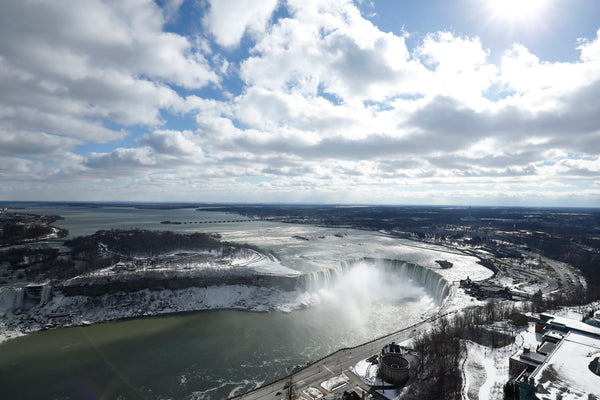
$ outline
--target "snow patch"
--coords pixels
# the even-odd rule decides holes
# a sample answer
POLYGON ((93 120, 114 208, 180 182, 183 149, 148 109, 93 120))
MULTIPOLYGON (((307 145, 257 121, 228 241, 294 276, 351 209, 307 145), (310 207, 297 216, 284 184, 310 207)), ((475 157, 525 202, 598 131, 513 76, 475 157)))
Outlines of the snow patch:
POLYGON ((370 362, 365 359, 360 361, 352 367, 348 368, 365 383, 369 385, 374 385, 376 381, 378 372, 378 364, 374 364, 370 362))
POLYGON ((463 369, 465 380, 463 388, 463 399, 472 400, 482 400, 503 399, 503 387, 509 378, 508 360, 518 346, 515 343, 501 348, 493 349, 467 340, 466 344, 467 350, 467 354, 463 369))
POLYGON ((334 377, 321 383, 320 386, 326 390, 330 392, 332 392, 346 385, 350 382, 350 380, 343 372, 342 374, 334 377))

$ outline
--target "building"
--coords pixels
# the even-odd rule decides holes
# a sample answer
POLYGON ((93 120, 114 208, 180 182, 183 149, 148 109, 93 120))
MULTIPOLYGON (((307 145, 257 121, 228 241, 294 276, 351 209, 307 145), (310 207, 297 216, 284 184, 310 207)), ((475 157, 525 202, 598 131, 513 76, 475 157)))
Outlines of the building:
POLYGON ((560 317, 546 313, 542 313, 536 323, 536 333, 540 333, 544 334, 547 332, 553 331, 559 334, 565 334, 571 331, 574 331, 600 338, 600 328, 583 322, 568 318, 560 317))
POLYGON ((600 372, 598 368, 598 359, 600 355, 600 339, 577 331, 571 331, 556 345, 554 349, 534 370, 521 373, 517 380, 519 391, 519 399, 524 400, 534 399, 537 394, 545 394, 544 398, 560 398, 562 394, 568 391, 576 397, 586 398, 590 395, 600 396, 600 372), (596 365, 593 370, 590 365, 596 365))
POLYGON ((529 348, 526 347, 518 351, 513 355, 509 359, 509 372, 511 376, 518 377, 524 371, 529 369, 531 370, 536 368, 546 359, 546 355, 536 352, 531 352, 529 348))
POLYGON ((392 342, 391 344, 384 346, 380 353, 379 362, 380 366, 379 371, 380 377, 386 382, 395 386, 402 386, 408 381, 411 364, 406 354, 408 354, 409 350, 399 345, 392 342))
POLYGON ((548 341, 544 341, 541 345, 538 346, 536 352, 545 356, 546 356, 551 353, 556 347, 556 343, 548 341))
POLYGON ((467 275, 467 278, 463 280, 460 280, 460 287, 465 289, 465 293, 480 299, 487 298, 497 298, 512 299, 512 294, 508 287, 503 287, 490 284, 474 282, 467 275))
POLYGON ((471 288, 474 286, 474 282, 471 280, 469 276, 467 276, 467 278, 463 280, 460 280, 460 287, 465 288, 471 288))
POLYGON ((521 400, 539 399, 538 394, 545 398, 559 398, 567 391, 583 398, 587 398, 588 394, 600 395, 600 349, 600 328, 595 327, 576 320, 542 313, 536 323, 535 332, 543 334, 543 341, 533 353, 527 348, 520 350, 509 358, 509 371, 521 400))
POLYGON ((496 298, 511 299, 512 297, 510 290, 506 287, 502 287, 494 285, 480 285, 480 293, 484 296, 488 298, 496 298))

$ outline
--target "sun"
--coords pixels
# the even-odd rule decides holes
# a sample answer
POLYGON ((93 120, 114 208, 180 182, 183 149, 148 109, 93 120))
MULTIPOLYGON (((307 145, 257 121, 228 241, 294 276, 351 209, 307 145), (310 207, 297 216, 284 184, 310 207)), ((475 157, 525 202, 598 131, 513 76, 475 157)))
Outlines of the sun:
POLYGON ((495 17, 506 19, 513 21, 520 20, 528 20, 535 19, 544 9, 548 0, 487 0, 488 5, 495 17))

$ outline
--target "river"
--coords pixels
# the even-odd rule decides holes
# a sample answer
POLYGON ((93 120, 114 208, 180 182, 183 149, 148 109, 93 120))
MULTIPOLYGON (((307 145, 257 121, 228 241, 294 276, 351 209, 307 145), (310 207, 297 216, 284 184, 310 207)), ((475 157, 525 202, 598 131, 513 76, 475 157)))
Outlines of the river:
MULTIPOLYGON (((422 316, 434 312, 439 305, 434 293, 405 276, 383 271, 360 261, 330 284, 303 295, 310 298, 310 307, 289 312, 255 313, 229 310, 209 311, 111 322, 97 325, 40 332, 0 344, 0 384, 4 398, 43 398, 73 399, 78 398, 221 399, 285 375, 286 368, 322 357, 339 348, 358 344, 418 322, 422 316)), ((488 273, 471 257, 449 254, 377 233, 258 221, 238 222, 215 222, 243 219, 233 214, 186 209, 180 210, 138 210, 129 208, 37 207, 22 211, 43 214, 58 214, 64 216, 56 225, 69 229, 71 236, 94 233, 97 229, 124 228, 167 229, 187 232, 194 231, 218 232, 227 240, 256 244, 277 253, 285 265, 306 273, 337 267, 343 262, 367 257, 406 261, 435 268, 435 260, 444 257, 458 266, 453 273, 460 277, 468 269, 472 277, 488 273), (159 224, 163 220, 178 221, 183 224, 159 224)))

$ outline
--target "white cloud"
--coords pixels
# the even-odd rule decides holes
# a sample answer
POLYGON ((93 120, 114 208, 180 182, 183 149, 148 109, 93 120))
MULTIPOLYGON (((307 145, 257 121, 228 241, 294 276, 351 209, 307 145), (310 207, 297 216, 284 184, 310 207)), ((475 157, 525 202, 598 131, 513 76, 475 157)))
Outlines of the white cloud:
POLYGON ((181 132, 169 130, 158 130, 149 135, 144 136, 140 143, 141 145, 148 146, 155 150, 157 153, 169 156, 192 156, 200 160, 203 156, 203 152, 201 148, 197 143, 197 139, 191 131, 185 131, 181 132))
POLYGON ((278 0, 254 0, 250 1, 242 0, 210 0, 210 9, 203 19, 203 23, 212 34, 216 42, 220 45, 226 47, 233 47, 238 45, 245 33, 249 32, 255 34, 263 31, 271 17, 277 5, 278 0))
POLYGON ((387 83, 386 94, 397 93, 393 69, 385 58, 385 49, 377 47, 382 35, 374 42, 361 38, 360 45, 349 36, 340 36, 349 20, 346 15, 331 13, 325 8, 309 8, 314 21, 325 20, 332 29, 308 29, 312 22, 302 23, 297 19, 307 10, 294 10, 296 18, 275 24, 271 32, 259 41, 251 58, 243 63, 241 72, 247 83, 246 91, 236 98, 229 112, 203 120, 200 129, 206 139, 204 146, 213 154, 227 154, 226 160, 254 165, 264 165, 262 171, 278 178, 272 184, 317 188, 324 179, 334 186, 343 181, 349 185, 416 185, 420 183, 473 186, 492 181, 504 182, 505 187, 517 190, 538 185, 540 178, 547 179, 545 185, 561 186, 563 177, 555 168, 551 174, 542 165, 560 165, 565 154, 564 149, 577 154, 593 154, 599 141, 598 130, 600 123, 592 114, 596 107, 592 95, 595 85, 582 85, 579 77, 560 79, 566 71, 588 71, 593 78, 594 67, 585 63, 543 63, 522 46, 517 46, 505 56, 500 67, 488 62, 489 51, 483 49, 479 39, 458 37, 446 32, 428 35, 412 54, 401 53, 404 64, 420 59, 428 66, 417 64, 414 70, 426 71, 413 83, 425 97, 377 102, 372 106, 363 101, 372 97, 379 78, 387 83), (359 61, 375 59, 368 67, 378 66, 371 75, 367 69, 352 77, 352 68, 360 70, 360 64, 350 62, 354 53, 366 51, 359 46, 371 46, 369 57, 355 57, 359 61), (516 93, 490 101, 482 94, 501 82, 516 93), (341 168, 339 162, 360 161, 360 169, 341 168), (338 66, 349 69, 343 72, 334 68, 334 59, 345 59, 338 66), (328 92, 339 96, 336 102, 324 97, 328 92), (275 165, 273 160, 282 155, 287 158, 275 165), (234 126, 233 119, 243 122, 244 128, 234 126), (544 98, 544 107, 534 102, 544 98), (324 53, 326 45, 335 50, 324 53), (523 101, 530 107, 519 107, 523 101))
MULTIPOLYGON (((166 20, 170 20, 174 19, 184 1, 185 0, 164 0, 163 3, 164 3, 162 7, 163 8, 163 12, 166 20)), ((158 1, 160 5, 160 0, 158 1)))
POLYGON ((98 142, 105 142, 121 138, 127 133, 119 129, 107 128, 104 121, 124 125, 157 125, 162 123, 160 110, 177 108, 184 102, 169 85, 191 88, 201 88, 219 79, 203 56, 186 37, 163 31, 164 19, 163 12, 153 2, 145 0, 132 0, 108 3, 96 0, 79 1, 74 3, 56 2, 14 1, 10 0, 0 3, 0 109, 3 116, 0 128, 13 133, 26 131, 41 132, 98 142))
POLYGON ((597 37, 595 41, 590 41, 586 39, 580 39, 581 44, 578 46, 578 50, 580 50, 581 54, 581 60, 585 62, 600 62, 600 40, 597 39, 600 38, 600 29, 596 32, 597 37))
POLYGON ((196 52, 189 40, 185 37, 162 30, 165 21, 161 11, 153 2, 146 0, 131 0, 107 3, 96 0, 83 0, 75 3, 19 1, 10 0, 2 2, 1 42, 3 53, 17 68, 64 78, 90 77, 99 71, 114 70, 134 75, 145 75, 185 87, 198 88, 219 79, 208 67, 202 55, 196 52))
POLYGON ((30 156, 41 155, 55 152, 74 145, 79 142, 70 138, 52 135, 42 132, 12 131, 7 131, 0 128, 0 155, 23 155, 30 156))
POLYGON ((141 138, 138 142, 138 146, 129 148, 117 148, 109 153, 92 153, 81 162, 86 170, 79 172, 93 176, 100 174, 108 175, 115 177, 136 175, 140 173, 157 172, 179 168, 184 169, 200 165, 204 162, 204 151, 198 144, 199 138, 190 131, 158 130, 141 138))
POLYGON ((282 90, 314 95, 322 91, 338 97, 346 102, 367 99, 381 100, 395 95, 421 93, 421 89, 415 83, 427 75, 427 70, 417 63, 408 59, 409 55, 404 38, 382 32, 370 22, 362 18, 359 11, 350 1, 321 2, 315 1, 288 1, 288 8, 293 17, 279 20, 256 44, 252 51, 253 55, 242 63, 240 74, 248 85, 259 86, 272 90, 282 90))
POLYGON ((437 31, 408 40, 408 33, 388 34, 363 17, 355 4, 350 0, 212 1, 210 6, 195 4, 207 13, 197 27, 206 29, 192 37, 165 32, 166 20, 175 21, 181 0, 162 2, 163 8, 148 0, 131 0, 115 3, 87 0, 67 5, 62 3, 3 2, 0 6, 0 177, 3 182, 31 182, 31 189, 42 182, 70 183, 95 182, 100 193, 108 181, 118 197, 135 199, 136 191, 160 196, 158 188, 178 185, 186 199, 237 200, 229 192, 243 193, 243 199, 350 201, 393 202, 437 196, 444 199, 492 198, 499 189, 506 192, 502 199, 536 198, 535 190, 563 190, 556 198, 578 192, 597 197, 598 156, 600 152, 600 38, 579 41, 580 58, 571 62, 546 62, 524 46, 516 44, 499 61, 478 37, 437 31), (77 146, 123 139, 129 129, 146 131, 133 140, 116 144, 111 148, 80 155, 73 154, 77 146), (277 7, 284 7, 287 17, 271 20, 277 7), (191 116, 183 127, 178 117, 191 116))
POLYGON ((415 50, 416 55, 420 57, 427 66, 435 72, 427 82, 420 82, 420 85, 427 88, 427 94, 431 96, 436 95, 450 96, 468 102, 471 107, 478 108, 489 105, 487 101, 482 97, 482 93, 497 81, 498 70, 496 66, 487 63, 487 58, 489 51, 484 50, 478 38, 466 38, 456 37, 448 32, 439 32, 434 34, 428 34, 425 38, 422 45, 415 50))
POLYGON ((123 169, 121 168, 133 169, 140 167, 150 167, 156 164, 155 156, 151 147, 141 147, 139 148, 118 148, 110 153, 91 153, 85 163, 87 167, 94 168, 110 169, 114 168, 123 169))

